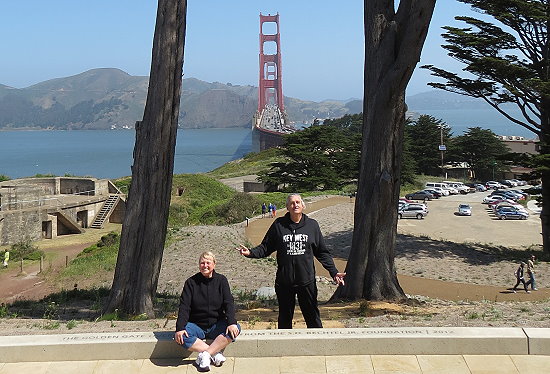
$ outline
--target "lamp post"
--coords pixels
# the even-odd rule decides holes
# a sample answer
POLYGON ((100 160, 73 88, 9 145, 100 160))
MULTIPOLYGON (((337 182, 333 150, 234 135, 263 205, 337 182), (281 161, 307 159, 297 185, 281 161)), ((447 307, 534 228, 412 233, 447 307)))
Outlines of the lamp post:
POLYGON ((440 130, 440 144, 438 148, 440 150, 441 154, 441 174, 443 179, 445 179, 444 166, 444 151, 446 150, 446 146, 443 143, 443 126, 441 125, 439 126, 440 130))

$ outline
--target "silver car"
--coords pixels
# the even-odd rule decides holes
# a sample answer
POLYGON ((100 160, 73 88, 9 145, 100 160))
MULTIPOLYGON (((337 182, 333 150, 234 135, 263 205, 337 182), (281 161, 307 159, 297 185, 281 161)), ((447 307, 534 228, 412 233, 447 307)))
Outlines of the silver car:
POLYGON ((412 218, 423 219, 428 213, 428 208, 423 204, 410 204, 410 205, 402 207, 402 208, 398 210, 398 217, 399 219, 404 218, 412 218))
POLYGON ((467 216, 471 216, 472 212, 471 210, 471 206, 467 204, 460 204, 458 207, 458 215, 467 216))

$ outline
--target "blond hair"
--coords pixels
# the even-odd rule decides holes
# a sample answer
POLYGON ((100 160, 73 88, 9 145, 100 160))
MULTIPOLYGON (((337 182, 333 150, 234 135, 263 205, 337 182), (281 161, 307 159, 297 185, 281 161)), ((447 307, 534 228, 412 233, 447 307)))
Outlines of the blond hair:
POLYGON ((292 193, 288 195, 286 199, 286 204, 287 208, 290 202, 290 199, 295 196, 297 196, 300 200, 303 209, 304 208, 305 210, 306 206, 305 203, 302 198, 300 194, 296 193, 292 193))
POLYGON ((216 261, 216 258, 214 254, 210 251, 206 251, 202 253, 199 258, 199 263, 200 261, 200 260, 204 258, 205 259, 210 259, 215 265, 216 261))

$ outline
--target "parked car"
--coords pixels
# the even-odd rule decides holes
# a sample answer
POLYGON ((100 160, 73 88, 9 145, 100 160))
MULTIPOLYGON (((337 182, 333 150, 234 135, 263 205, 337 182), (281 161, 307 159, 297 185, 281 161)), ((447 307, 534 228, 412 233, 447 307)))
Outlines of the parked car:
POLYGON ((473 187, 475 187, 477 191, 484 192, 488 189, 487 188, 486 186, 482 184, 477 183, 473 185, 475 186, 473 187))
POLYGON ((511 180, 507 179, 505 180, 503 180, 498 183, 500 183, 508 187, 517 187, 517 183, 511 180))
POLYGON ((512 207, 502 207, 496 211, 496 213, 499 219, 503 220, 508 219, 519 219, 524 220, 528 218, 529 214, 526 212, 517 209, 512 207))
POLYGON ((493 196, 497 195, 498 196, 502 196, 507 199, 510 199, 516 201, 522 199, 524 199, 524 196, 520 194, 514 193, 509 191, 495 190, 497 191, 493 191, 490 195, 493 196))
POLYGON ((505 200, 505 197, 501 195, 490 195, 486 197, 485 197, 482 202, 484 204, 489 204, 496 201, 500 201, 505 200))
POLYGON ((500 200, 497 200, 493 202, 488 203, 488 206, 492 208, 501 203, 506 203, 510 205, 517 206, 521 206, 520 204, 513 200, 509 199, 504 199, 500 200))
POLYGON ((398 210, 398 217, 399 219, 404 218, 412 218, 423 219, 428 213, 428 208, 423 204, 411 204, 407 206, 406 206, 401 209, 398 210))
POLYGON ((431 200, 433 199, 433 195, 425 191, 417 191, 417 192, 405 195, 406 198, 412 200, 421 200, 426 201, 431 200))
POLYGON ((435 199, 438 199, 443 196, 443 192, 439 191, 438 192, 435 188, 433 189, 427 188, 423 190, 431 194, 432 194, 435 199))
POLYGON ((440 182, 427 182, 425 186, 426 189, 437 189, 438 191, 440 190, 444 196, 448 196, 450 193, 450 192, 446 183, 440 182))
POLYGON ((471 210, 471 206, 467 204, 460 204, 458 207, 458 215, 471 216, 472 212, 471 210))
POLYGON ((470 192, 470 188, 463 183, 462 182, 444 181, 449 187, 453 188, 458 191, 458 193, 462 194, 466 194, 470 192))
POLYGON ((531 195, 537 195, 542 194, 542 185, 539 185, 524 189, 523 191, 530 194, 531 195))
POLYGON ((517 193, 523 195, 526 199, 530 197, 529 193, 525 192, 525 190, 521 189, 513 189, 509 191, 512 191, 510 192, 517 193))
POLYGON ((522 205, 507 201, 501 201, 503 202, 499 202, 492 206, 492 209, 496 212, 500 209, 506 207, 511 208, 528 213, 527 211, 522 205))
POLYGON ((510 180, 517 183, 517 186, 524 186, 528 183, 525 181, 516 179, 512 179, 510 180))
POLYGON ((473 193, 479 191, 477 187, 477 184, 473 183, 466 183, 465 186, 468 187, 469 190, 468 193, 473 193))
POLYGON ((487 181, 485 184, 485 186, 489 189, 503 189, 507 187, 496 181, 487 181))

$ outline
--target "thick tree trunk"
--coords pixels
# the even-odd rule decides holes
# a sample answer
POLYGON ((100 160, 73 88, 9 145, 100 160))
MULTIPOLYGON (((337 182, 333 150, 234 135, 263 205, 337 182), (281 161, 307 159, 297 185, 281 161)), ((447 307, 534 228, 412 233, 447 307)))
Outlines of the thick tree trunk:
POLYGON ((354 230, 350 255, 346 269, 346 286, 338 288, 332 299, 342 299, 399 300, 406 297, 397 279, 394 263, 397 226, 397 206, 400 184, 401 159, 406 107, 404 101, 406 86, 419 59, 435 4, 435 0, 400 0, 398 12, 394 12, 394 0, 365 0, 365 62, 362 153, 354 220, 354 230))
POLYGON ((132 180, 127 202, 116 269, 109 300, 105 310, 110 311, 117 309, 121 312, 132 315, 145 314, 153 316, 153 301, 156 291, 163 254, 171 192, 175 146, 181 89, 186 19, 186 0, 159 0, 153 44, 151 70, 147 100, 142 121, 136 123, 136 141, 134 149, 134 163, 132 167, 132 180))

